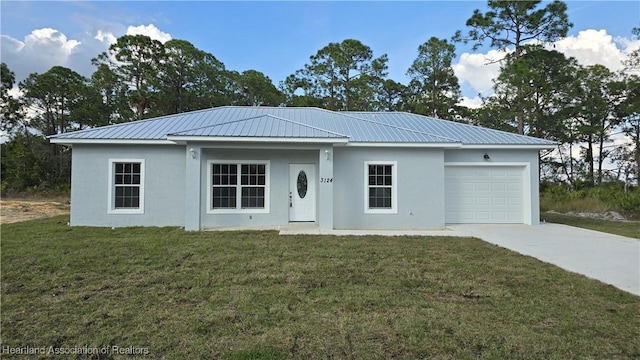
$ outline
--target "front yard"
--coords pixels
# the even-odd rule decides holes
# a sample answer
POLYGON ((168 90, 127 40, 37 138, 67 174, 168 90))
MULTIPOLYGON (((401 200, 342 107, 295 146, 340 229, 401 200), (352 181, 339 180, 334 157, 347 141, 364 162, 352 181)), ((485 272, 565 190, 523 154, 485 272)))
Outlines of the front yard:
MULTIPOLYGON (((132 354, 149 358, 232 359, 337 358, 558 358, 640 358, 640 298, 609 286, 472 238, 388 237, 278 236, 276 232, 187 232, 173 228, 69 228, 66 216, 2 225, 1 252, 1 297, 2 348, 110 349, 103 353, 78 358, 132 358, 132 354)), ((27 357, 52 358, 46 354, 27 357)))

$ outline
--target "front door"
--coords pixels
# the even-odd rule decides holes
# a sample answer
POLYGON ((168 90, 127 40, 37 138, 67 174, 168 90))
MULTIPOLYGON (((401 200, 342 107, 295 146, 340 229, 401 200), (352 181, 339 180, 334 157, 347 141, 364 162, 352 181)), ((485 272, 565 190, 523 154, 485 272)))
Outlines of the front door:
POLYGON ((316 220, 315 215, 316 210, 315 195, 315 164, 290 164, 290 180, 289 203, 290 208, 289 216, 289 220, 293 222, 312 222, 316 220))

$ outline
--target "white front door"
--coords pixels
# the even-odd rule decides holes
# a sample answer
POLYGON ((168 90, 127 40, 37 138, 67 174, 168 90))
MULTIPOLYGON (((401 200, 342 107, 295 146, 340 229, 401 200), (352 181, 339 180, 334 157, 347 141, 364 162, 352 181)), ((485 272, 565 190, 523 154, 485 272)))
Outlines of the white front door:
POLYGON ((315 215, 316 211, 315 192, 315 186, 316 182, 315 175, 315 164, 290 164, 290 181, 289 204, 290 208, 289 215, 289 220, 293 222, 311 222, 316 220, 315 215))

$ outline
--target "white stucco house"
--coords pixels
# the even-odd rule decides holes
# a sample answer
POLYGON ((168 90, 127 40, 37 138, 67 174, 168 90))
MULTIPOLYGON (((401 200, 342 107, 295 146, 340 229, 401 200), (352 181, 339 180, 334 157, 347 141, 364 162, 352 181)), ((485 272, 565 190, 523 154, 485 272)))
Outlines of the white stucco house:
POLYGON ((518 223, 534 225, 539 223, 538 152, 558 145, 550 141, 402 112, 336 112, 316 108, 220 107, 50 136, 50 142, 72 146, 71 226, 177 226, 192 230, 221 227, 281 226, 294 222, 311 222, 321 230, 345 229, 439 229, 453 223, 518 223))

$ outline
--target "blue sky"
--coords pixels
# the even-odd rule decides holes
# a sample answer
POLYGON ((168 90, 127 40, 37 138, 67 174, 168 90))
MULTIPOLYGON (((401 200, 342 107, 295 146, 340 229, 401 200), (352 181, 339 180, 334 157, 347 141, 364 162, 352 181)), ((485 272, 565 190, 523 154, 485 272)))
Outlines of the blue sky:
MULTIPOLYGON (((407 84, 406 70, 417 55, 417 47, 431 37, 450 38, 456 30, 466 30, 465 23, 475 8, 486 10, 486 1, 342 2, 215 2, 207 1, 189 2, 153 1, 105 2, 72 1, 66 2, 1 1, 1 17, 2 51, 0 55, 20 80, 30 72, 43 72, 54 65, 67 66, 88 77, 93 70, 89 60, 108 47, 108 35, 96 40, 98 34, 110 34, 112 39, 134 31, 137 26, 140 32, 190 41, 197 47, 213 54, 230 69, 240 71, 254 69, 265 73, 276 84, 308 62, 310 56, 329 43, 354 38, 371 47, 376 57, 385 53, 389 55, 389 78, 407 84), (45 28, 50 31, 33 32, 45 28)), ((640 26, 640 1, 568 1, 569 18, 574 24, 565 43, 558 43, 558 49, 586 64, 603 63, 617 70, 626 53, 640 46, 640 42, 631 38, 631 28, 640 26)), ((489 94, 490 78, 495 75, 497 68, 483 67, 490 49, 485 47, 475 52, 467 45, 457 44, 456 73, 461 80, 465 97, 472 98, 478 93, 489 94)))

